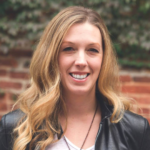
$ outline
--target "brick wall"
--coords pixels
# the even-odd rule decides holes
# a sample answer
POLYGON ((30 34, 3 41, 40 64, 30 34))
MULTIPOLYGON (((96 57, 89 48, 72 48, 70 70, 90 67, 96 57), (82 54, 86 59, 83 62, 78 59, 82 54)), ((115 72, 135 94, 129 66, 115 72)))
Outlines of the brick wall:
MULTIPOLYGON (((32 51, 28 50, 15 50, 15 49, 10 51, 10 53, 6 55, 7 54, 0 53, 0 118, 5 114, 9 112, 16 101, 18 95, 24 91, 29 85, 29 82, 30 84, 28 73, 29 73, 29 69, 30 60, 32 56, 32 51)), ((150 123, 150 70, 138 70, 134 71, 131 69, 125 70, 121 69, 120 74, 120 79, 122 83, 122 92, 128 97, 134 98, 141 109, 138 109, 134 108, 135 111, 140 114, 147 118, 150 123)))
POLYGON ((6 54, 0 53, 0 118, 5 114, 10 111, 13 105, 16 101, 18 95, 24 91, 28 86, 30 82, 29 79, 29 68, 30 60, 32 56, 32 51, 30 50, 11 50, 9 54, 6 54))
POLYGON ((120 73, 120 79, 122 83, 122 91, 124 95, 135 100, 136 108, 134 108, 134 111, 139 114, 143 116, 148 119, 148 120, 150 124, 150 70, 133 70, 130 69, 126 70, 121 70, 120 73))

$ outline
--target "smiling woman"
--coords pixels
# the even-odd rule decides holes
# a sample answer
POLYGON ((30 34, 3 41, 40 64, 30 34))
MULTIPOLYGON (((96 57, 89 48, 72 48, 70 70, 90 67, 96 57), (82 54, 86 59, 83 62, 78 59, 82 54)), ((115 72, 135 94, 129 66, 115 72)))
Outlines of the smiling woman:
POLYGON ((42 36, 32 59, 30 68, 31 78, 31 86, 22 94, 18 100, 20 108, 4 116, 3 117, 0 123, 0 149, 5 150, 77 150, 85 149, 90 150, 150 150, 150 128, 147 120, 139 115, 130 112, 130 102, 121 96, 119 88, 118 69, 115 56, 107 29, 100 16, 94 11, 90 9, 82 7, 75 6, 73 7, 69 7, 63 10, 53 18, 47 26, 42 36))

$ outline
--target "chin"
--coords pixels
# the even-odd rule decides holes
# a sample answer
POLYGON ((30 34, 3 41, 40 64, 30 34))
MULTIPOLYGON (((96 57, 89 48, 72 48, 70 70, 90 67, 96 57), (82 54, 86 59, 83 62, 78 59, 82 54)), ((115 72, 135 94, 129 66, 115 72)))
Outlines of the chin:
POLYGON ((78 96, 84 95, 90 92, 82 90, 76 90, 78 91, 73 91, 71 92, 75 95, 79 95, 78 96))
POLYGON ((83 88, 79 89, 81 88, 76 88, 76 89, 69 91, 74 95, 80 96, 83 95, 87 95, 93 91, 92 89, 87 89, 83 88))

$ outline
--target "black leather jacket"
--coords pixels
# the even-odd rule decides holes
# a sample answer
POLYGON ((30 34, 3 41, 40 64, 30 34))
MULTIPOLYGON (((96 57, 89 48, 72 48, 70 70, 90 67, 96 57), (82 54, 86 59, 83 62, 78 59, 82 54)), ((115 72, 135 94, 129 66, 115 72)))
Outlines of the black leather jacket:
MULTIPOLYGON (((122 120, 119 122, 115 124, 110 122, 110 118, 112 111, 112 107, 109 106, 101 103, 102 120, 100 124, 95 143, 95 150, 150 150, 150 128, 147 120, 144 118, 128 111, 125 112, 122 120)), ((2 117, 2 119, 0 123, 0 150, 12 150, 12 145, 13 139, 11 135, 13 129, 16 125, 18 121, 23 115, 23 114, 19 109, 17 110, 12 112, 2 117)), ((28 148, 25 149, 28 150, 28 148)))

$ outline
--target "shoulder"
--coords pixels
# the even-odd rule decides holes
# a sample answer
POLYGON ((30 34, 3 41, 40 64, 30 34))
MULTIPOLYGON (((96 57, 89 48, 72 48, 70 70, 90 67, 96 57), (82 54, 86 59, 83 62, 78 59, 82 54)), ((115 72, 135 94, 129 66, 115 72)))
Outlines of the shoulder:
POLYGON ((137 145, 139 145, 139 149, 149 150, 150 148, 150 127, 148 121, 143 117, 137 114, 133 113, 129 111, 125 111, 124 115, 121 121, 120 122, 121 126, 123 126, 124 133, 126 136, 126 141, 127 139, 130 143, 132 141, 131 145, 133 145, 135 141, 136 146, 137 145))
POLYGON ((149 127, 149 123, 148 123, 147 119, 146 119, 143 117, 137 114, 133 113, 129 111, 125 111, 124 115, 121 121, 122 122, 123 122, 126 128, 131 129, 129 128, 133 129, 132 128, 136 131, 141 131, 148 127, 149 127))
POLYGON ((1 122, 2 126, 4 126, 6 128, 11 129, 9 128, 14 128, 17 124, 20 119, 24 116, 24 113, 19 109, 16 110, 11 112, 7 114, 2 117, 1 122))
POLYGON ((19 109, 14 111, 13 111, 3 116, 0 122, 0 149, 7 150, 11 150, 12 148, 11 149, 13 141, 12 134, 13 130, 16 126, 18 122, 24 115, 24 113, 19 109))

